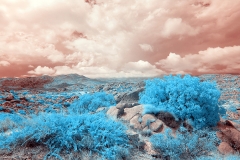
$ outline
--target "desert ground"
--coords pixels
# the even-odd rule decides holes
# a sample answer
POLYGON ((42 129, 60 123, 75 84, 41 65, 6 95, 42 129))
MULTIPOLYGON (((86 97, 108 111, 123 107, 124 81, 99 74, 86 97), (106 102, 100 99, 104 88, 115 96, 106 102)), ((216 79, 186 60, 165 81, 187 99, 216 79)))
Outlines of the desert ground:
MULTIPOLYGON (((0 159, 5 160, 24 160, 57 159, 127 159, 132 160, 169 159, 174 159, 153 147, 150 139, 152 135, 163 134, 169 129, 176 135, 181 122, 189 132, 195 133, 192 126, 182 121, 177 121, 173 116, 166 114, 142 114, 145 105, 138 102, 140 98, 139 93, 143 92, 145 88, 145 80, 153 78, 124 78, 92 79, 81 75, 74 74, 51 77, 49 76, 18 78, 4 78, 0 79, 0 159), (106 133, 100 129, 106 135, 101 143, 96 143, 105 146, 104 142, 108 140, 107 136, 114 132, 115 141, 106 145, 107 148, 97 148, 87 144, 80 149, 74 146, 78 142, 71 142, 77 139, 65 140, 67 134, 72 135, 74 131, 78 131, 78 129, 72 130, 67 128, 68 122, 64 123, 60 122, 62 116, 68 118, 71 123, 70 129, 74 125, 70 119, 72 112, 77 112, 79 117, 83 114, 95 115, 102 114, 112 121, 119 123, 127 128, 125 130, 129 145, 118 145, 119 149, 123 149, 122 153, 117 153, 115 157, 108 154, 108 148, 115 147, 118 142, 114 130, 107 130, 106 133), (114 102, 108 102, 110 98, 106 100, 104 98, 104 103, 98 102, 94 97, 84 100, 88 102, 93 101, 97 108, 90 109, 86 111, 82 108, 78 110, 74 110, 74 105, 77 106, 82 103, 84 94, 93 95, 96 93, 103 93, 110 95, 114 98, 114 102), (46 132, 41 127, 38 131, 33 126, 37 127, 38 123, 39 120, 39 126, 46 126, 46 132), (58 116, 59 120, 53 120, 46 116, 58 116), (129 153, 125 153, 124 147, 129 148, 129 153), (51 126, 56 126, 60 129, 55 131, 51 126), (27 134, 23 136, 22 130, 27 134), (55 122, 50 124, 48 121, 55 122), (60 147, 60 150, 55 149, 60 147)), ((216 149, 210 152, 204 151, 197 153, 210 159, 238 159, 240 148, 240 116, 240 75, 222 74, 210 74, 198 76, 201 82, 207 82, 216 83, 218 89, 221 93, 218 103, 219 106, 225 109, 226 113, 220 116, 218 124, 211 130, 216 137, 216 149)), ((192 155, 181 155, 180 159, 193 159, 192 155)), ((193 158, 196 159, 201 159, 201 155, 193 158)), ((116 153, 112 151, 113 156, 116 153)), ((100 96, 99 102, 102 97, 100 96)))

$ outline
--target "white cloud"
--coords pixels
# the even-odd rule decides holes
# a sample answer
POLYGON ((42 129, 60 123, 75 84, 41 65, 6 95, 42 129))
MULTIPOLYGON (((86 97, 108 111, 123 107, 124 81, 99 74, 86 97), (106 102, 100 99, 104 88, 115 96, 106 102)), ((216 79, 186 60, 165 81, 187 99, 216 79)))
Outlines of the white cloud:
POLYGON ((95 78, 102 77, 100 78, 111 77, 150 77, 157 76, 161 74, 162 74, 166 73, 158 69, 153 65, 152 66, 149 62, 141 61, 141 60, 137 62, 129 62, 125 64, 118 70, 110 68, 106 66, 84 66, 81 64, 73 65, 72 67, 66 66, 58 66, 54 67, 54 70, 56 70, 55 75, 68 74, 75 73, 86 76, 91 78, 95 78))
POLYGON ((151 45, 147 44, 139 44, 140 48, 145 51, 149 51, 153 52, 153 49, 151 45))
POLYGON ((34 68, 34 66, 32 65, 28 65, 29 68, 34 68))
MULTIPOLYGON (((202 73, 204 68, 198 69, 203 63, 192 63, 196 59, 204 63, 209 63, 204 70, 214 70, 219 63, 203 60, 197 59, 200 57, 210 59, 210 56, 213 51, 201 55, 201 51, 218 46, 221 48, 228 46, 239 45, 239 33, 240 24, 238 20, 240 16, 239 8, 240 2, 239 0, 222 0, 220 5, 219 0, 184 1, 166 0, 97 0, 96 5, 90 5, 83 0, 51 0, 33 1, 29 0, 17 1, 1 0, 0 13, 0 23, 5 25, 0 25, 0 59, 16 65, 27 66, 30 64, 34 66, 47 66, 54 70, 55 67, 62 66, 58 71, 63 70, 68 73, 67 68, 72 72, 77 72, 91 75, 94 70, 97 72, 96 68, 102 67, 98 72, 107 73, 115 73, 121 75, 137 75, 142 72, 137 68, 134 70, 124 70, 129 66, 133 67, 135 63, 140 60, 147 62, 151 65, 160 60, 159 64, 166 70, 174 72, 183 72, 187 70, 197 70, 202 73), (199 56, 192 55, 188 53, 198 53, 199 56), (170 52, 175 52, 171 54, 167 57, 170 52)), ((223 71, 236 70, 239 64, 235 63, 232 65, 227 65, 228 69, 223 67, 223 71)), ((163 71, 156 69, 153 64, 152 75, 163 71)), ((25 76, 27 71, 26 67, 22 67, 21 74, 25 76)), ((229 63, 223 61, 220 56, 221 63, 229 63)), ((140 61, 139 66, 144 65, 140 61)), ((215 54, 215 61, 218 56, 215 54)))
POLYGON ((6 61, 0 61, 0 66, 5 66, 5 67, 10 65, 10 63, 6 61))
POLYGON ((169 18, 165 23, 162 31, 162 35, 165 37, 169 37, 173 35, 187 35, 192 36, 197 35, 199 31, 198 30, 200 29, 196 28, 195 28, 186 23, 182 22, 182 18, 169 18))
POLYGON ((239 65, 240 59, 240 46, 230 46, 232 47, 228 47, 220 48, 221 47, 213 48, 208 48, 207 50, 201 51, 200 50, 198 54, 189 54, 182 57, 179 55, 174 53, 170 53, 168 57, 165 59, 163 59, 156 63, 158 65, 163 69, 167 70, 173 73, 183 72, 185 71, 189 72, 210 73, 234 73, 238 72, 239 74, 240 63, 239 65))
POLYGON ((27 72, 30 74, 43 75, 47 74, 45 75, 53 75, 55 72, 55 70, 51 68, 44 66, 45 67, 39 66, 33 70, 27 72))

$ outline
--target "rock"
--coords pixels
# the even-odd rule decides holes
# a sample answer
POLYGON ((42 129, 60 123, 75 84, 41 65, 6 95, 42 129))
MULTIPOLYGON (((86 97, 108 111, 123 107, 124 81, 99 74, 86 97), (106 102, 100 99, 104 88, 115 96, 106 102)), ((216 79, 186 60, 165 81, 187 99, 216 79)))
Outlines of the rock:
POLYGON ((95 113, 100 112, 107 109, 107 107, 102 107, 98 108, 95 112, 97 112, 95 113))
POLYGON ((2 103, 3 107, 8 107, 12 106, 12 103, 8 101, 4 102, 3 105, 2 103))
POLYGON ((142 150, 144 149, 145 142, 141 140, 140 141, 139 134, 131 130, 127 130, 127 134, 130 141, 130 145, 131 144, 135 147, 142 150))
POLYGON ((118 111, 118 109, 114 106, 112 107, 110 107, 107 112, 106 114, 109 116, 113 117, 113 118, 117 119, 118 111))
POLYGON ((9 102, 14 103, 20 103, 22 101, 18 100, 12 100, 9 102))
POLYGON ((135 102, 131 104, 132 106, 133 107, 141 104, 138 104, 140 103, 135 102))
POLYGON ((156 151, 151 148, 153 148, 151 143, 148 141, 145 142, 144 150, 148 153, 146 154, 153 155, 158 155, 161 156, 159 155, 161 154, 156 151))
POLYGON ((217 127, 219 130, 219 132, 217 134, 218 137, 224 142, 228 143, 230 147, 231 145, 236 151, 240 151, 240 131, 237 130, 231 122, 227 120, 225 123, 221 122, 218 123, 217 127))
POLYGON ((20 100, 23 101, 29 101, 25 98, 27 97, 21 97, 20 100))
POLYGON ((157 120, 150 124, 150 129, 154 132, 158 133, 162 131, 163 129, 163 122, 161 120, 157 119, 157 120))
POLYGON ((121 102, 117 104, 116 107, 118 109, 131 108, 137 105, 140 105, 137 103, 121 103, 121 102))
POLYGON ((143 110, 143 106, 141 105, 137 105, 139 106, 135 106, 131 108, 125 108, 124 111, 124 115, 120 118, 127 121, 130 121, 135 115, 140 114, 141 115, 143 110))
POLYGON ((160 112, 157 114, 157 118, 164 122, 164 124, 171 128, 176 129, 180 126, 181 122, 182 121, 176 121, 173 115, 167 112, 160 112))
POLYGON ((139 115, 138 114, 134 116, 130 121, 130 126, 131 126, 135 129, 140 129, 138 130, 142 129, 141 123, 139 121, 139 115))
POLYGON ((120 108, 122 109, 118 109, 117 118, 120 118, 124 113, 124 108, 120 108))
POLYGON ((135 139, 135 140, 139 139, 139 136, 137 132, 131 130, 127 130, 126 133, 130 139, 135 139))
POLYGON ((141 134, 141 135, 146 137, 150 137, 153 133, 149 128, 147 125, 146 127, 142 129, 141 134))
POLYGON ((10 94, 4 99, 7 101, 9 101, 14 100, 14 96, 11 94, 10 94))
POLYGON ((141 122, 142 128, 143 128, 147 126, 149 127, 152 122, 156 121, 157 118, 153 115, 149 114, 146 114, 142 116, 142 124, 141 122))
POLYGON ((125 108, 127 104, 125 103, 118 103, 116 106, 117 109, 124 109, 125 108))
POLYGON ((221 142, 219 146, 218 145, 218 149, 220 153, 225 155, 228 154, 234 154, 235 152, 233 148, 226 142, 221 142))
POLYGON ((232 126, 233 126, 238 130, 240 130, 240 124, 237 123, 230 120, 226 120, 232 124, 232 126))
POLYGON ((123 96, 127 95, 127 93, 117 93, 114 97, 114 98, 117 104, 118 103, 121 101, 122 97, 125 97, 123 96))
POLYGON ((124 95, 121 99, 120 103, 137 103, 139 100, 139 93, 145 90, 143 89, 145 88, 141 88, 139 89, 124 95))

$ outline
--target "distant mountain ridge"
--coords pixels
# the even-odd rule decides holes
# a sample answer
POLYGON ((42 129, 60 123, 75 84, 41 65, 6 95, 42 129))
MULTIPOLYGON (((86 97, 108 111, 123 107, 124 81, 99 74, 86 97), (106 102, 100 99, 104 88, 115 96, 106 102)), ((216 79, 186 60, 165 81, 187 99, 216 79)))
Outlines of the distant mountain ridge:
MULTIPOLYGON (((14 78, 1 78, 0 81, 0 88, 3 89, 9 90, 12 89, 16 90, 27 89, 46 89, 64 87, 68 87, 73 85, 80 86, 85 86, 89 84, 98 84, 105 83, 104 81, 93 79, 91 79, 82 75, 74 74, 67 74, 69 75, 65 75, 51 76, 45 75, 37 77, 14 78)), ((78 88, 77 86, 76 90, 78 88)))

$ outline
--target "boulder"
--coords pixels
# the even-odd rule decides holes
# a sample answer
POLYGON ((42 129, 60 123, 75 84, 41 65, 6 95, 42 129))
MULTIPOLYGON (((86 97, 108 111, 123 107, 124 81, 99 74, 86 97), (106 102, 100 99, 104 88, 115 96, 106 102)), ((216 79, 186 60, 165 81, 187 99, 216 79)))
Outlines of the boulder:
POLYGON ((145 90, 143 89, 145 88, 142 88, 138 89, 127 94, 125 94, 120 98, 120 100, 121 98, 120 103, 137 103, 139 100, 139 93, 145 90))
POLYGON ((147 125, 149 127, 152 122, 156 121, 157 118, 153 115, 149 114, 146 114, 142 116, 142 124, 141 122, 142 128, 145 128, 147 125))
POLYGON ((116 106, 117 109, 132 108, 134 106, 130 103, 118 103, 116 106))
POLYGON ((171 128, 176 129, 180 126, 181 122, 182 121, 176 121, 174 116, 171 114, 167 112, 160 112, 156 115, 157 117, 157 118, 163 122, 164 122, 164 124, 171 128))
POLYGON ((218 138, 219 138, 224 142, 228 143, 230 147, 231 145, 235 150, 236 151, 240 151, 240 131, 238 131, 230 121, 226 120, 226 122, 219 122, 217 126, 218 130, 219 128, 219 132, 217 132, 217 134, 218 138))
POLYGON ((235 152, 233 148, 226 142, 221 142, 219 146, 218 145, 218 149, 220 153, 225 155, 230 154, 234 154, 235 152))
POLYGON ((122 120, 130 121, 133 117, 139 114, 141 115, 143 110, 143 106, 141 105, 137 105, 139 106, 135 106, 131 108, 126 108, 124 109, 124 113, 121 117, 122 120))
POLYGON ((154 132, 158 133, 162 131, 163 129, 163 122, 160 120, 158 119, 156 120, 152 123, 150 125, 150 129, 154 132))
POLYGON ((106 114, 109 116, 114 117, 112 118, 117 119, 117 117, 119 110, 114 106, 112 107, 110 107, 107 112, 106 114))
POLYGON ((134 129, 138 129, 138 130, 142 129, 141 123, 139 121, 139 114, 135 115, 130 121, 130 127, 133 127, 134 129))

